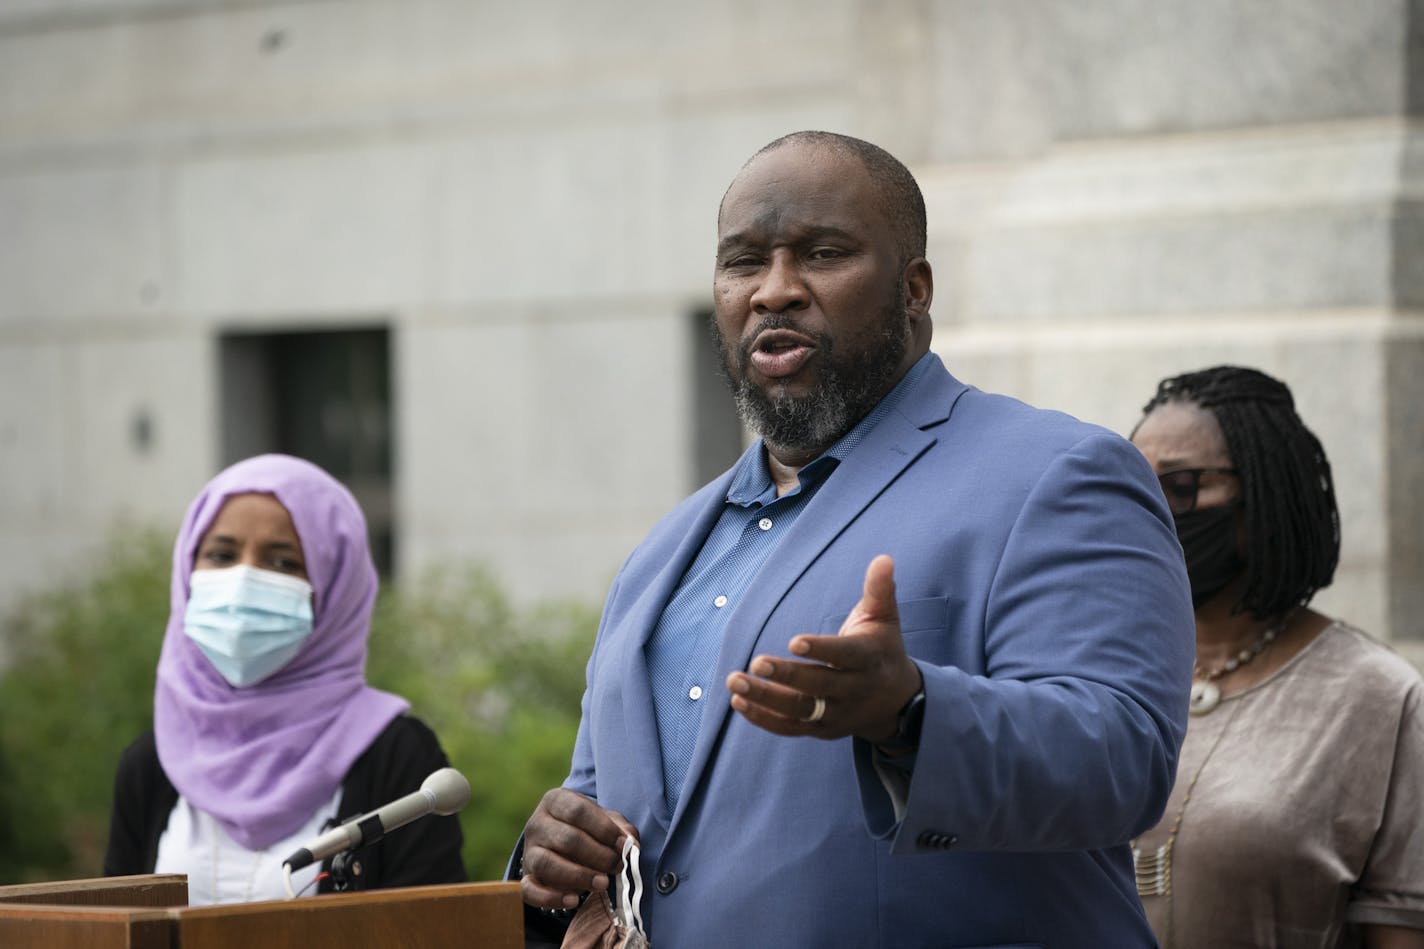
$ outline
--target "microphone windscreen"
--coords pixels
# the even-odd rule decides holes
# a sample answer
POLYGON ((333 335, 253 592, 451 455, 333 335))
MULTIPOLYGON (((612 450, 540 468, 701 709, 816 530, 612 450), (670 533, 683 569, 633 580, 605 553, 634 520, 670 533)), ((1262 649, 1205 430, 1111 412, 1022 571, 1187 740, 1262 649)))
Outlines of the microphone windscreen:
POLYGON ((466 778, 454 768, 447 767, 434 772, 425 779, 421 786, 422 791, 428 792, 434 796, 433 812, 443 816, 456 813, 468 803, 471 793, 470 786, 466 778))

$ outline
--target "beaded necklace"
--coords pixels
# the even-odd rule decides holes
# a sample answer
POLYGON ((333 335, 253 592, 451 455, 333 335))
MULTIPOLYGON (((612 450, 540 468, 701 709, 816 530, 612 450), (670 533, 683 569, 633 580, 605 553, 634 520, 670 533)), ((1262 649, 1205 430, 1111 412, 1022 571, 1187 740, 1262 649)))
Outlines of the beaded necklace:
POLYGON ((1189 712, 1193 715, 1205 715, 1214 710, 1221 701, 1221 691, 1215 680, 1248 664, 1263 653, 1266 649, 1280 634, 1288 623, 1291 614, 1287 614, 1276 624, 1266 629, 1252 645, 1244 648, 1215 669, 1204 672, 1198 664, 1194 664, 1193 677, 1189 699, 1189 712))

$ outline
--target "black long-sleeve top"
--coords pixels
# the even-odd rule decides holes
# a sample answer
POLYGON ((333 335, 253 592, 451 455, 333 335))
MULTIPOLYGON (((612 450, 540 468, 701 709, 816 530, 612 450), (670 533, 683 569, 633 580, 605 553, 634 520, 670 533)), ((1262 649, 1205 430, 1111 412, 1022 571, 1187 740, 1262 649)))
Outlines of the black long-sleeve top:
MULTIPOLYGON (((179 795, 160 766, 153 732, 149 730, 128 747, 121 756, 116 775, 109 841, 102 870, 106 876, 153 873, 159 844, 179 795)), ((434 732, 415 717, 397 716, 352 765, 343 781, 337 822, 369 812, 414 791, 430 773, 449 764, 434 732)), ((381 841, 361 849, 362 875, 351 884, 358 890, 464 882, 466 874, 461 855, 463 836, 457 817, 430 815, 389 833, 381 841)), ((319 892, 331 892, 334 882, 328 877, 319 885, 319 892)))

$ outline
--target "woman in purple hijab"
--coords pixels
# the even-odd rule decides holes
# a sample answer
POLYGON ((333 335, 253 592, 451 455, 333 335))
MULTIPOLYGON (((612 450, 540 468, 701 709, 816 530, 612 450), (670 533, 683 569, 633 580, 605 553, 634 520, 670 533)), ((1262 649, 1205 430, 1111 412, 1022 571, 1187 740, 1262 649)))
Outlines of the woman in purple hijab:
MULTIPOLYGON (((370 555, 364 516, 350 492, 321 468, 298 458, 272 453, 237 462, 208 483, 188 508, 175 544, 171 585, 171 611, 158 664, 153 729, 125 750, 118 768, 105 874, 185 873, 193 906, 285 897, 282 860, 328 827, 409 794, 448 761, 433 731, 406 713, 407 701, 366 685, 364 674, 377 577, 370 555)), ((362 874, 351 885, 362 889, 464 881, 458 818, 429 816, 400 829, 361 851, 362 874)), ((329 863, 293 874, 294 889, 332 890, 329 863)))

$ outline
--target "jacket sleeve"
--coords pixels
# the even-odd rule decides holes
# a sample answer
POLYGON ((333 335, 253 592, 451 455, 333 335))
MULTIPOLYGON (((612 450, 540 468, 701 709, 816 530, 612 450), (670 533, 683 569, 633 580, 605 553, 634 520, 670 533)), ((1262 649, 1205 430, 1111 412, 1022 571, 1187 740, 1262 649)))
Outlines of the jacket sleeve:
POLYGON ((1153 472, 1129 442, 1106 433, 1085 437, 1050 463, 1029 492, 994 568, 980 629, 947 630, 946 635, 982 638, 985 674, 920 662, 926 695, 924 723, 901 821, 876 773, 868 743, 854 741, 855 763, 867 824, 876 837, 894 836, 894 853, 944 849, 1033 851, 1102 848, 1122 843, 1157 822, 1173 785, 1194 653, 1194 619, 1181 551, 1153 472))

